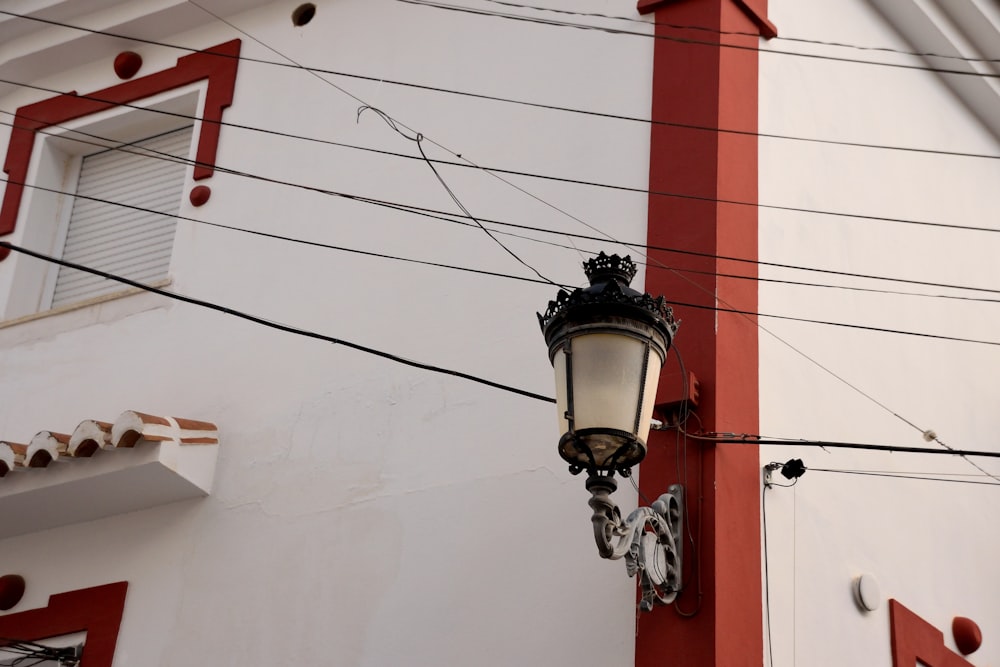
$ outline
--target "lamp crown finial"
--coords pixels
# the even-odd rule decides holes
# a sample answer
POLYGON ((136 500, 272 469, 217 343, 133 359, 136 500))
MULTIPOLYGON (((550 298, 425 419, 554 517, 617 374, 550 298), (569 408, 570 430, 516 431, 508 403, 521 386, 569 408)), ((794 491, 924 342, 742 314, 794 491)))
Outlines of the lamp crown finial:
POLYGON ((610 256, 602 251, 595 257, 584 262, 583 267, 591 285, 612 280, 628 286, 635 275, 637 270, 636 266, 629 256, 622 257, 616 254, 610 256))

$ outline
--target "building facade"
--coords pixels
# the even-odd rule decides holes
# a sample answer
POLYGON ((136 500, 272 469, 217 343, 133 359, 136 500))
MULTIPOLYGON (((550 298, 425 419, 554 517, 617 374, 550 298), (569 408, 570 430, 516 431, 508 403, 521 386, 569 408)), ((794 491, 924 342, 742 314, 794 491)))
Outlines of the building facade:
MULTIPOLYGON (((1000 10, 983 0, 945 2, 693 0, 557 4, 399 0, 288 3, 259 0, 26 0, 0 9, 0 137, 5 182, 0 231, 0 628, 2 665, 27 652, 82 645, 82 667, 191 664, 560 665, 988 665, 1000 662, 1000 579, 993 571, 999 461, 954 450, 996 453, 997 301, 1000 10), (686 487, 683 589, 673 605, 638 614, 635 581, 595 552, 582 478, 571 476, 557 453, 551 372, 535 316, 560 287, 583 284, 580 262, 602 250, 632 256, 641 269, 633 285, 667 297, 681 323, 657 396, 659 420, 636 486, 649 499, 678 481, 686 487)), ((625 512, 645 500, 626 482, 614 496, 625 512)))

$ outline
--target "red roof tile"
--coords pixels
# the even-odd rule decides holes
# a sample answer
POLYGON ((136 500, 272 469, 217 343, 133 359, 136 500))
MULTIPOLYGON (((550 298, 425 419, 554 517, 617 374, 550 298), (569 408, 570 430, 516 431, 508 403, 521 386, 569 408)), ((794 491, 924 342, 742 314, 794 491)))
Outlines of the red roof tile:
POLYGON ((181 445, 218 445, 218 430, 215 423, 154 415, 132 411, 125 411, 112 423, 94 420, 86 420, 80 423, 71 435, 47 431, 38 432, 28 444, 0 440, 0 477, 4 477, 10 471, 31 468, 44 468, 54 461, 69 461, 93 456, 99 450, 130 448, 141 442, 171 442, 181 445))

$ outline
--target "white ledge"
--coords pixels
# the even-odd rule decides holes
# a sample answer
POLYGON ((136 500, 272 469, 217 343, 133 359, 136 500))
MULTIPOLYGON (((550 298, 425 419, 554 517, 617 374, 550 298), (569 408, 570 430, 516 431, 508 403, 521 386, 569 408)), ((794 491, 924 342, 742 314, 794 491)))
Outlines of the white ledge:
POLYGON ((141 439, 131 448, 99 450, 91 458, 73 459, 61 456, 43 469, 24 468, 11 470, 0 482, 0 539, 148 508, 176 501, 206 496, 210 491, 218 450, 218 444, 186 445, 171 440, 151 441, 141 439))

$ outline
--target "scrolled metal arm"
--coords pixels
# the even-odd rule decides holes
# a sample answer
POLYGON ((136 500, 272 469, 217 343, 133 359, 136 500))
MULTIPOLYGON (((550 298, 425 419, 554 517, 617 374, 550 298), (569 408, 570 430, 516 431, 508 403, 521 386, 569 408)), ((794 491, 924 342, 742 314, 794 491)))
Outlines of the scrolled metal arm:
POLYGON ((682 547, 683 487, 674 484, 650 506, 637 508, 623 521, 619 508, 609 496, 618 486, 612 477, 591 475, 585 485, 592 495, 589 504, 593 511, 592 520, 597 547, 602 558, 614 560, 625 558, 627 574, 631 577, 638 573, 643 593, 639 608, 649 612, 656 604, 665 605, 673 602, 681 588, 682 547))

